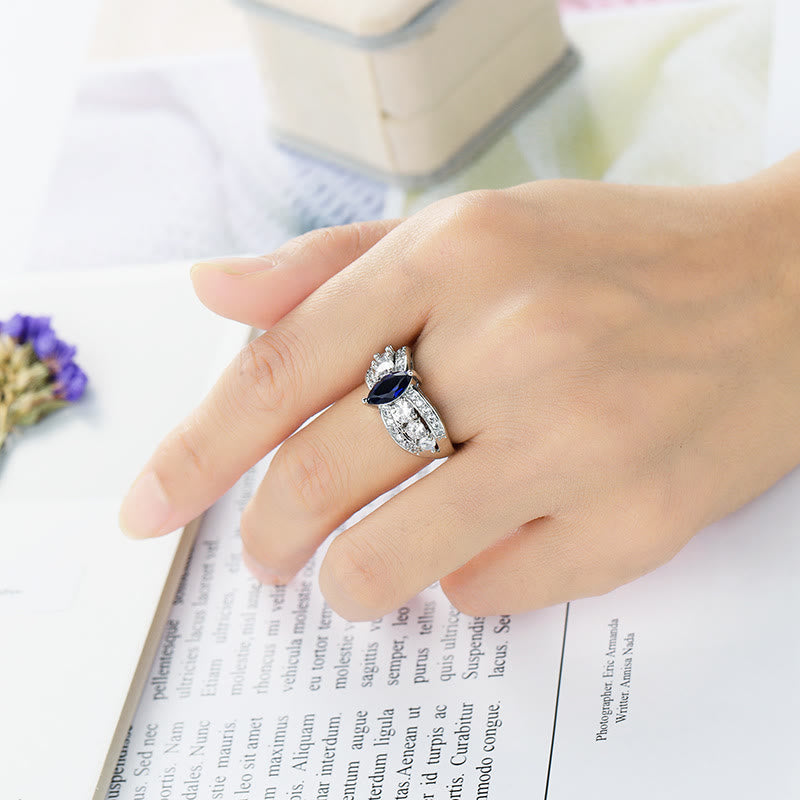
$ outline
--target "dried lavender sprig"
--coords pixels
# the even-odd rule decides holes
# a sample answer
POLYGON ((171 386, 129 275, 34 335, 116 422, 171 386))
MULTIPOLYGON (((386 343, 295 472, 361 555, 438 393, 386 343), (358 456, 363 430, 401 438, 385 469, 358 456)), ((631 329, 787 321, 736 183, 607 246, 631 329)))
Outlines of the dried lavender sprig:
POLYGON ((84 393, 88 379, 74 361, 76 349, 57 338, 48 317, 35 317, 17 314, 6 322, 0 322, 0 450, 14 429, 33 425, 54 411, 79 399, 84 393))

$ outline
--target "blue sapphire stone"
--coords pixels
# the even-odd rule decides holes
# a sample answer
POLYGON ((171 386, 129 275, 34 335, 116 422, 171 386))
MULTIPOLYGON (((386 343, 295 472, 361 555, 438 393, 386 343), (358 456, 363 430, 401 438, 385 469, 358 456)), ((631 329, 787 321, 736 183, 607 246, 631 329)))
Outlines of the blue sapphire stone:
POLYGON ((367 404, 379 405, 391 402, 399 397, 406 389, 412 381, 412 376, 405 373, 390 373, 379 380, 372 388, 369 393, 367 400, 367 404))

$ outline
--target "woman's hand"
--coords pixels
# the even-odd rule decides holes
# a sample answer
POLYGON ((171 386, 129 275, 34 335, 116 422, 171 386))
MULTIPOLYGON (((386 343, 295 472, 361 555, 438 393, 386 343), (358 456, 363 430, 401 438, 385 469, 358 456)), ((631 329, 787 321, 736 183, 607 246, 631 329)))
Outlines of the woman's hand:
POLYGON ((165 534, 199 514, 234 483, 241 474, 285 438, 242 519, 242 537, 250 566, 264 582, 287 582, 334 529, 369 502, 429 463, 395 445, 374 408, 362 405, 365 372, 375 351, 410 344, 424 391, 441 414, 457 452, 335 539, 319 572, 322 589, 331 607, 349 619, 372 619, 394 609, 437 579, 455 606, 470 614, 510 613, 608 591, 666 562, 699 529, 756 496, 800 461, 800 317, 798 311, 797 204, 790 216, 774 172, 726 187, 668 188, 629 187, 577 181, 550 181, 450 197, 405 220, 364 223, 308 233, 263 259, 230 259, 198 265, 193 272, 196 291, 211 309, 268 330, 236 358, 198 409, 163 441, 125 500, 120 520, 127 533, 141 537, 165 534), (317 419, 297 430, 311 415, 331 404, 317 419))

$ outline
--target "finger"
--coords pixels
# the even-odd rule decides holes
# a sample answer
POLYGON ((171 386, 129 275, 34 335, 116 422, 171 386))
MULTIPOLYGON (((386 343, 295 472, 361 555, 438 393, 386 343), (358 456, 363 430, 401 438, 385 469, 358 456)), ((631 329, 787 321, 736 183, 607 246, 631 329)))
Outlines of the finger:
POLYGON ((671 558, 680 547, 646 530, 635 529, 628 535, 618 526, 590 519, 569 521, 547 517, 530 521, 503 537, 463 566, 440 580, 442 589, 456 608, 466 614, 484 616, 523 612, 581 598, 603 594, 650 571, 671 558))
POLYGON ((520 512, 513 502, 498 503, 496 482, 481 477, 492 472, 484 448, 468 442, 443 464, 406 488, 339 536, 331 543, 320 570, 320 585, 330 606, 349 621, 375 619, 400 606, 427 586, 461 566, 519 522, 520 512))
POLYGON ((203 511, 244 472, 315 413, 362 383, 374 350, 391 341, 397 346, 412 343, 420 332, 433 301, 430 288, 426 282, 404 279, 414 271, 400 268, 403 239, 396 245, 388 235, 366 254, 335 275, 256 340, 250 342, 232 362, 197 410, 162 442, 123 502, 119 520, 123 530, 134 538, 161 535, 182 526, 203 511))
POLYGON ((404 450, 395 443, 384 427, 377 409, 365 408, 361 400, 365 393, 365 389, 357 389, 335 403, 308 424, 297 431, 280 446, 270 463, 266 475, 244 512, 241 524, 241 535, 251 571, 264 583, 286 582, 304 565, 327 536, 359 509, 408 478, 430 463, 404 450))
POLYGON ((541 518, 524 524, 501 538, 460 568, 440 580, 441 587, 453 605, 468 616, 480 616, 520 612, 572 599, 580 582, 588 580, 587 569, 592 567, 592 557, 576 545, 577 531, 570 533, 561 522, 550 518, 541 518))
POLYGON ((192 267, 191 276, 196 294, 207 307, 219 315, 240 321, 260 329, 267 329, 329 278, 362 255, 400 223, 402 218, 361 222, 314 230, 288 241, 274 252, 260 257, 248 258, 221 258, 198 263, 192 267))

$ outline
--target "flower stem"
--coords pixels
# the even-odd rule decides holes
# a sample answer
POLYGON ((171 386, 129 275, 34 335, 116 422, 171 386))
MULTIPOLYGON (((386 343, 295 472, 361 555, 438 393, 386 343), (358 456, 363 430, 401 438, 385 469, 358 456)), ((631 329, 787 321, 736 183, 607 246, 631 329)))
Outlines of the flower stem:
POLYGON ((2 452, 7 438, 10 431, 10 427, 8 423, 8 407, 4 404, 0 402, 0 452, 2 452))

